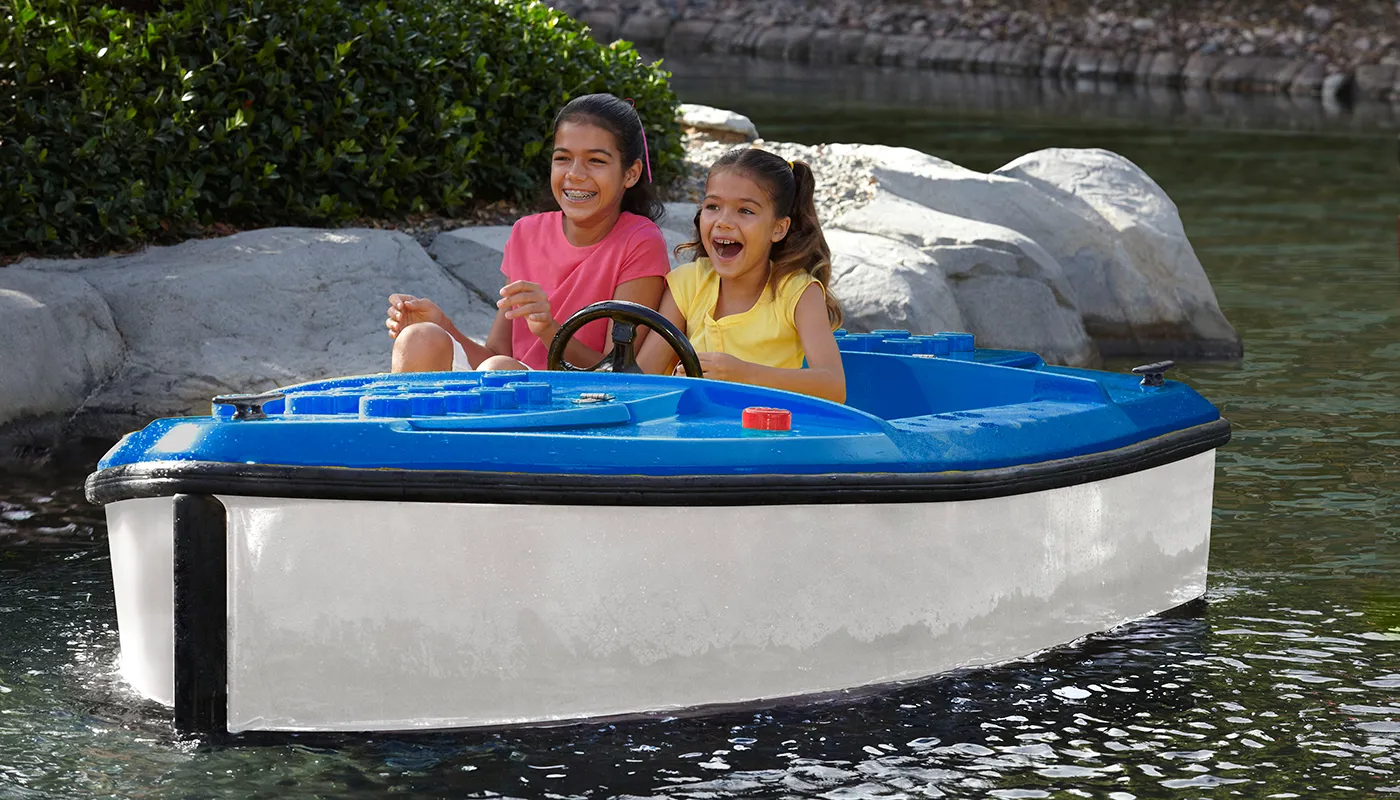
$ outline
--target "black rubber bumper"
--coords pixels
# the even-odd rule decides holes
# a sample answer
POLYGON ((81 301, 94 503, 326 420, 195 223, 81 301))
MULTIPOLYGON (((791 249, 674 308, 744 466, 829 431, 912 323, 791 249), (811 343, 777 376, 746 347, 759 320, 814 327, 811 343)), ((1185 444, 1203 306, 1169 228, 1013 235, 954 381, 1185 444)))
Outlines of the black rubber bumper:
POLYGON ((480 502, 537 505, 700 506, 938 502, 1007 496, 1093 482, 1163 465, 1223 446, 1230 440, 1230 423, 1223 418, 1114 450, 1037 463, 981 470, 928 473, 859 473, 671 476, 561 474, 448 470, 339 468, 207 462, 151 462, 108 468, 88 476, 85 494, 92 503, 104 504, 127 499, 184 494, 358 500, 473 503, 480 502))

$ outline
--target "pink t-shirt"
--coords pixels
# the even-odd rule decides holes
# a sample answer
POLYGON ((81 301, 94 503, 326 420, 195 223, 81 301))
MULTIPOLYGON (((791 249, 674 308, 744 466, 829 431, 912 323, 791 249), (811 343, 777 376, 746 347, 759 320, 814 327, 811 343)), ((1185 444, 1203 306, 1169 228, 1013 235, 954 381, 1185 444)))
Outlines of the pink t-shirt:
MULTIPOLYGON (((631 280, 654 276, 663 277, 670 271, 666 243, 658 226, 646 217, 623 212, 612 229, 601 241, 586 247, 576 247, 568 241, 563 231, 563 213, 556 211, 524 217, 515 223, 505 246, 501 269, 508 283, 521 280, 539 283, 548 298, 552 316, 561 324, 579 310, 593 303, 613 298, 619 285, 631 280)), ((512 320, 512 356, 532 369, 545 369, 548 345, 531 333, 524 317, 512 320)), ((607 328, 606 319, 585 326, 574 336, 578 341, 599 352, 604 348, 607 328)))

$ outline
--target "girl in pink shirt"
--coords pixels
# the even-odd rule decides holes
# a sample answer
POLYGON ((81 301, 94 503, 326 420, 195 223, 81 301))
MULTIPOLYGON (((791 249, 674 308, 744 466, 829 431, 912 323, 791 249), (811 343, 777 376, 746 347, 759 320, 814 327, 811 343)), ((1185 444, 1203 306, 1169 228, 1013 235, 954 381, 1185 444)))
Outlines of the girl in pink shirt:
MULTIPOLYGON (((669 268, 666 244, 656 222, 663 209, 652 193, 644 131, 634 108, 608 93, 579 96, 565 105, 556 118, 550 188, 561 210, 528 216, 515 223, 505 248, 501 270, 509 283, 501 290, 497 316, 483 345, 463 335, 433 301, 404 294, 391 295, 386 326, 394 340, 392 366, 393 372, 444 371, 454 368, 487 369, 544 369, 548 348, 561 321, 589 304, 613 298, 658 307, 669 268)), ((596 364, 610 348, 609 328, 600 321, 585 326, 570 342, 564 357, 573 364, 596 364)))

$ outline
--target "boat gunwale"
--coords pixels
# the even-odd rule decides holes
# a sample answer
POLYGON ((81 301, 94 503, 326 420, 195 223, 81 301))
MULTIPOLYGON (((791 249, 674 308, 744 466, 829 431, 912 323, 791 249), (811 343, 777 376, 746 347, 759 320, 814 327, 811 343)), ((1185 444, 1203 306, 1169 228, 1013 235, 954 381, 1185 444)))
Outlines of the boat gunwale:
POLYGON ((941 502, 1002 497, 1094 482, 1178 461, 1225 445, 1231 438, 1230 422, 1223 417, 1110 450, 1033 463, 983 469, 930 472, 872 472, 667 475, 497 472, 491 471, 272 465, 194 461, 152 461, 105 468, 90 475, 84 484, 88 501, 101 505, 129 499, 194 494, 309 499, 552 505, 670 506, 819 505, 823 504, 941 502))

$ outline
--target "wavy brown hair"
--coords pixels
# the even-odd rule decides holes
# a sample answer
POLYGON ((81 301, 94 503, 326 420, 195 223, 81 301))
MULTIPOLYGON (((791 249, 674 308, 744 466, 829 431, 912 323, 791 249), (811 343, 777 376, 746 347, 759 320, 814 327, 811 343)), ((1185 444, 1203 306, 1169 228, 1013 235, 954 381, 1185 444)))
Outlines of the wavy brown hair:
MULTIPOLYGON (((840 327, 843 317, 841 305, 830 289, 831 256, 817 217, 814 200, 815 180, 809 165, 801 161, 789 162, 770 152, 751 148, 731 150, 718 159, 709 170, 706 178, 727 170, 740 173, 757 183, 770 199, 778 217, 788 216, 792 220, 785 237, 772 245, 770 252, 771 268, 767 286, 775 293, 784 278, 798 271, 805 271, 822 284, 829 321, 833 329, 840 327)), ((694 241, 681 244, 675 250, 678 257, 685 251, 692 251, 695 258, 709 257, 700 232, 700 211, 696 210, 694 241)))

